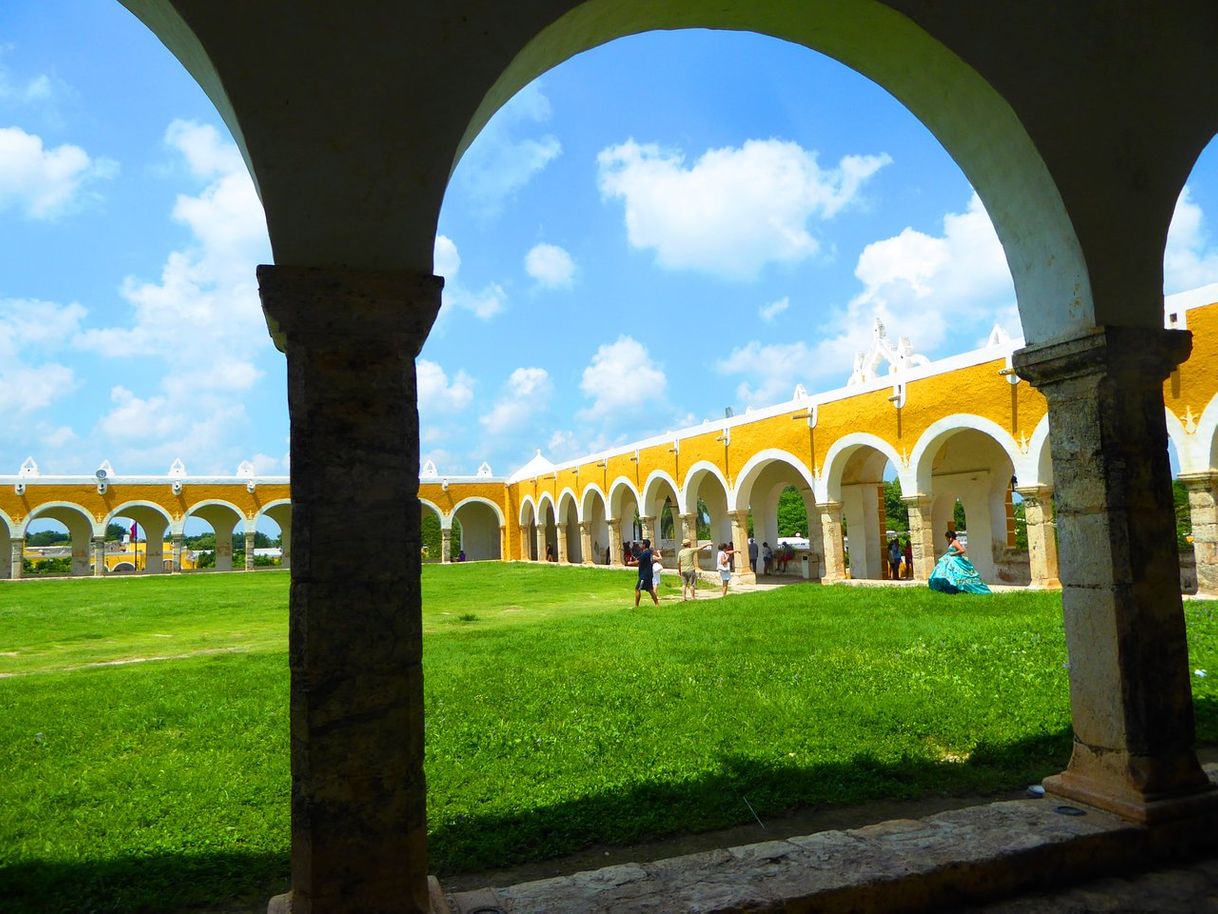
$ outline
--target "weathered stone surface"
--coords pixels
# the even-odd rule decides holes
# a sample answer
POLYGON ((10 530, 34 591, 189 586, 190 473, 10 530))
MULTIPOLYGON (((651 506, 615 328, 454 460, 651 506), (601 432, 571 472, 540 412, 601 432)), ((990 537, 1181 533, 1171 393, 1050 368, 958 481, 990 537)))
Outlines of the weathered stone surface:
MULTIPOLYGON (((1155 831, 1091 807, 1080 816, 1059 815, 1052 799, 1011 801, 948 811, 920 820, 896 820, 845 831, 833 831, 639 864, 626 864, 503 888, 451 894, 448 899, 454 914, 497 908, 508 914, 579 912, 680 912, 777 911, 861 912, 933 910, 1143 866, 1155 858, 1172 857, 1209 840, 1217 819, 1212 815, 1172 829, 1155 831)), ((1157 897, 1182 899, 1190 894, 1200 876, 1156 888, 1157 897)))
POLYGON ((291 669, 292 867, 291 911, 425 912, 430 908, 427 879, 419 574, 418 427, 414 358, 437 311, 442 279, 421 275, 261 267, 258 274, 264 309, 276 344, 287 353, 293 482, 292 538, 294 550, 290 604, 289 663, 291 669), (384 554, 396 557, 370 568, 348 545, 351 516, 377 531, 384 554))

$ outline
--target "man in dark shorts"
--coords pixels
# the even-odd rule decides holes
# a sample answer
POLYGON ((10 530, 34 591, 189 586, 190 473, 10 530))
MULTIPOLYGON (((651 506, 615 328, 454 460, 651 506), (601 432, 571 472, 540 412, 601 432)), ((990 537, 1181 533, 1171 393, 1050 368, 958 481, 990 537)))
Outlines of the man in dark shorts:
POLYGON ((639 607, 642 591, 650 594, 657 607, 659 602, 653 583, 653 565, 649 539, 643 539, 642 544, 642 550, 638 557, 638 565, 639 573, 635 591, 635 607, 639 607))

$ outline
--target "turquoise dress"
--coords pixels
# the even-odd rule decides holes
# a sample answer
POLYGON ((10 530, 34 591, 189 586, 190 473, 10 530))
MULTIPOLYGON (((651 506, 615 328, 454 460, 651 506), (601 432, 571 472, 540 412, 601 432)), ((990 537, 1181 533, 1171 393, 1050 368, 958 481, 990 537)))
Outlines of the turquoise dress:
POLYGON ((948 552, 941 557, 929 578, 928 585, 933 590, 949 594, 962 592, 987 594, 991 592, 987 585, 983 582, 971 561, 953 547, 949 547, 948 552))

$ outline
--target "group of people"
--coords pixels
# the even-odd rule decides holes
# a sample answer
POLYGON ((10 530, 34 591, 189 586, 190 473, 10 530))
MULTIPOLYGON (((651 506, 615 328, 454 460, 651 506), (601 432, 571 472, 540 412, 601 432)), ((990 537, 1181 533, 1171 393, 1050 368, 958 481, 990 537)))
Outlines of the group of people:
POLYGON ((787 572, 789 564, 795 559, 795 548, 789 543, 779 543, 776 549, 771 547, 769 543, 764 541, 758 546, 754 537, 749 537, 748 548, 750 566, 757 574, 762 575, 787 572))
POLYGON ((891 579, 898 580, 904 578, 913 579, 913 557, 912 544, 908 536, 901 541, 894 537, 889 542, 887 549, 887 558, 891 579))
MULTIPOLYGON (((628 552, 638 569, 638 576, 635 589, 635 608, 639 606, 643 593, 649 593, 655 605, 659 605, 658 590, 663 568, 661 551, 657 548, 653 551, 649 539, 643 539, 637 553, 632 550, 628 552)), ((677 555, 677 568, 682 580, 682 600, 697 599, 697 585, 699 573, 699 552, 712 548, 710 543, 699 546, 692 545, 690 539, 682 540, 682 546, 677 555)), ((731 544, 720 543, 716 557, 716 569, 720 576, 723 596, 727 594, 732 574, 732 560, 735 550, 731 544)))

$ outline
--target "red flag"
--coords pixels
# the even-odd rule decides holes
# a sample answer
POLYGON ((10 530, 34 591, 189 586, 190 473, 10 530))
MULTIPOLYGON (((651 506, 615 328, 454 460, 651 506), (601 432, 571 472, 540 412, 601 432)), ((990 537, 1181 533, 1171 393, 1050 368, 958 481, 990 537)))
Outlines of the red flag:
POLYGON ((137 540, 137 530, 138 528, 137 523, 133 522, 130 531, 130 541, 134 544, 137 540))

